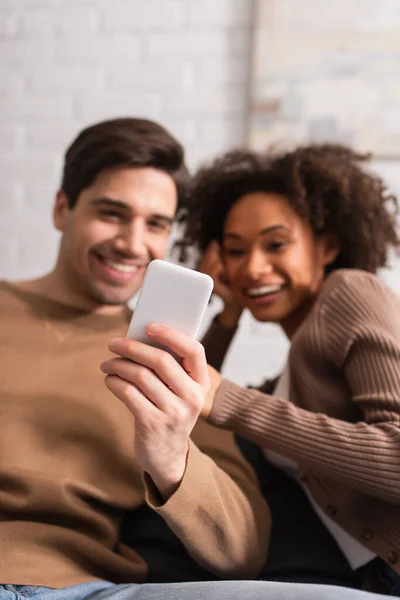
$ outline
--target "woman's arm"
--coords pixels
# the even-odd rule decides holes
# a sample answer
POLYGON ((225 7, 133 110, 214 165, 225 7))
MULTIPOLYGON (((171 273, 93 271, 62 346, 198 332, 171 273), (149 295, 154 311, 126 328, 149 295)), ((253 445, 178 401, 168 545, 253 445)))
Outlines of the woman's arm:
POLYGON ((212 277, 214 284, 214 293, 220 298, 223 303, 223 309, 221 313, 215 317, 209 328, 202 339, 202 344, 205 350, 208 364, 218 370, 220 370, 227 352, 235 335, 243 309, 233 297, 224 276, 223 266, 221 258, 221 253, 219 245, 216 241, 212 241, 203 256, 198 266, 198 270, 212 277))
POLYGON ((232 327, 227 327, 221 324, 218 320, 219 315, 217 315, 212 322, 201 341, 206 354, 207 363, 217 370, 220 370, 226 355, 232 342, 237 330, 237 325, 232 327))
POLYGON ((224 380, 218 388, 210 418, 213 423, 233 430, 244 437, 296 460, 300 464, 348 483, 354 488, 400 505, 400 299, 388 290, 377 278, 361 273, 359 277, 352 277, 347 281, 341 281, 321 304, 318 320, 323 329, 324 349, 329 360, 338 370, 349 388, 349 398, 360 410, 364 418, 355 424, 297 407, 289 401, 253 390, 247 390, 224 380))

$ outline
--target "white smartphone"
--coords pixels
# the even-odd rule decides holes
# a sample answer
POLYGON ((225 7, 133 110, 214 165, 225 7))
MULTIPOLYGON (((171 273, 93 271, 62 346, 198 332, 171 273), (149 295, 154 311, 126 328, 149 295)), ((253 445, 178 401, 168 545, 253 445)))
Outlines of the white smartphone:
POLYGON ((213 289, 213 280, 209 276, 187 268, 156 259, 149 264, 126 337, 169 350, 147 337, 145 329, 151 323, 157 323, 170 326, 187 335, 196 338, 213 289))

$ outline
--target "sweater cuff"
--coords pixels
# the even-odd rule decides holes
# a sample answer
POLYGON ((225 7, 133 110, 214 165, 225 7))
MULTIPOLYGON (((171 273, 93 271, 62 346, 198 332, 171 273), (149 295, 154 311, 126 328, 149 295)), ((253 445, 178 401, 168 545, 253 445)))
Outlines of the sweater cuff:
POLYGON ((223 379, 217 391, 215 396, 212 410, 207 420, 214 425, 225 428, 229 428, 230 421, 235 420, 241 412, 246 402, 246 396, 250 392, 245 388, 241 387, 226 379, 223 379))
POLYGON ((179 521, 186 516, 190 518, 193 513, 193 506, 199 504, 206 496, 206 490, 202 489, 202 483, 201 473, 204 468, 204 455, 190 439, 189 442, 189 447, 185 471, 182 479, 176 491, 165 501, 164 501, 150 476, 144 472, 145 498, 148 506, 166 519, 179 515, 179 521))

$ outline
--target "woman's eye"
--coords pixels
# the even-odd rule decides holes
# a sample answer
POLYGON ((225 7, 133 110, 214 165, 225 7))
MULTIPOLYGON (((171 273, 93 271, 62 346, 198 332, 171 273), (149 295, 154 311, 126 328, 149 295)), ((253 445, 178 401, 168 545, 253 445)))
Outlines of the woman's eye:
POLYGON ((224 250, 224 254, 234 257, 242 256, 245 252, 245 251, 241 249, 237 249, 231 248, 230 249, 226 249, 224 250))
POLYGON ((284 248, 287 244, 287 242, 272 242, 268 245, 268 249, 273 252, 276 252, 284 248))

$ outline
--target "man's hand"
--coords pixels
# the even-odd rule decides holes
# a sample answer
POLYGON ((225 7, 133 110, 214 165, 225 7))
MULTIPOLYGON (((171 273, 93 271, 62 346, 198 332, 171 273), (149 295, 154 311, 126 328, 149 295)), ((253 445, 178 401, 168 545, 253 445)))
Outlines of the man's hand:
POLYGON ((221 255, 221 247, 215 240, 210 243, 198 265, 197 270, 212 277, 214 284, 214 293, 223 300, 224 307, 222 313, 218 316, 218 320, 224 327, 235 327, 239 320, 243 310, 243 306, 234 297, 230 289, 225 273, 221 255))
POLYGON ((161 325, 151 325, 146 329, 149 337, 169 348, 182 359, 181 364, 166 351, 127 338, 115 339, 110 342, 109 349, 120 357, 105 361, 101 366, 102 371, 106 373, 105 382, 107 386, 129 409, 135 418, 135 450, 137 459, 143 470, 149 474, 164 499, 170 497, 178 487, 185 471, 187 457, 189 437, 203 407, 210 384, 204 350, 199 342, 171 328, 161 325))

